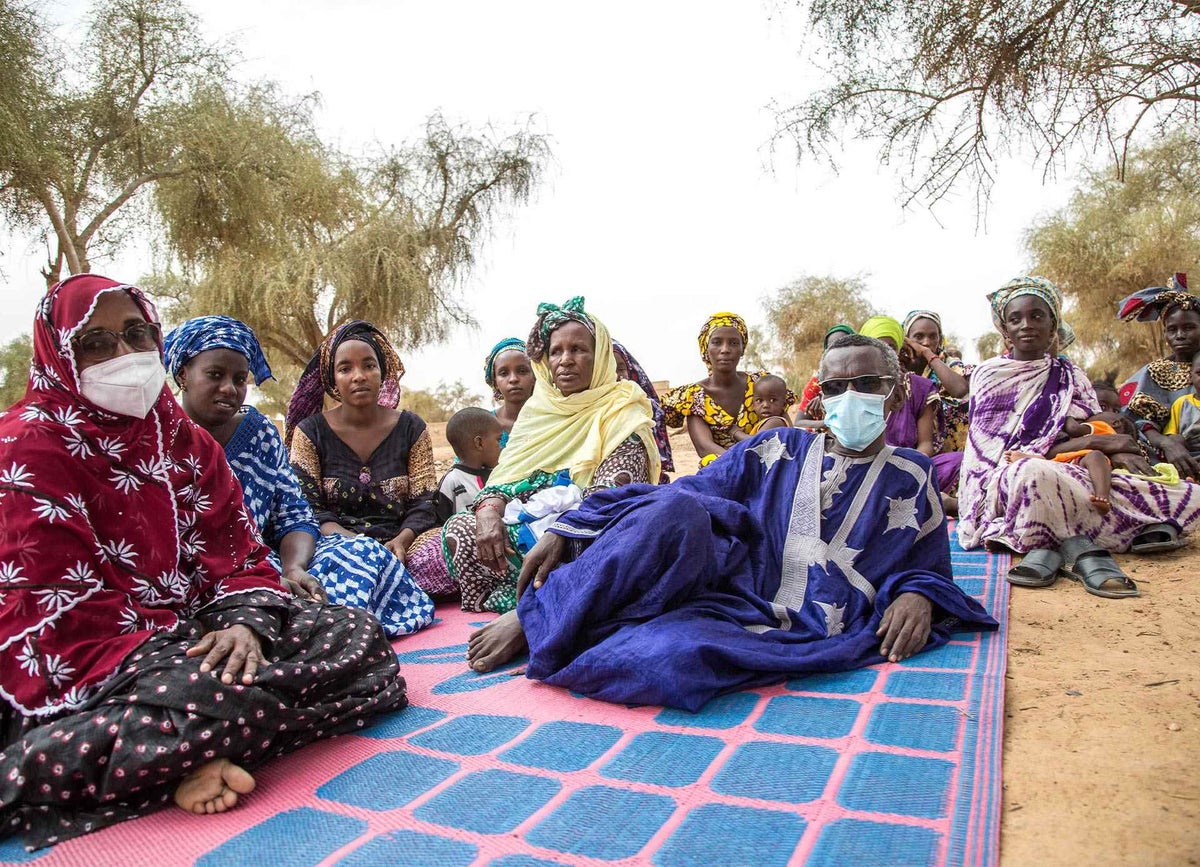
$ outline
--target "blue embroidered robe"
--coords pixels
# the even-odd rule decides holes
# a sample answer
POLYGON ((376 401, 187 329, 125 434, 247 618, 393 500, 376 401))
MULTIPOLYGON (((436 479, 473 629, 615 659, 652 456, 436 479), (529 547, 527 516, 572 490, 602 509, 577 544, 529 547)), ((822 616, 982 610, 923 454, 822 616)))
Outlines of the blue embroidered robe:
POLYGON ((952 629, 996 629, 997 623, 953 582, 946 522, 930 460, 917 451, 887 447, 873 458, 850 459, 825 453, 824 437, 795 429, 772 430, 737 445, 699 474, 667 486, 634 485, 593 494, 580 508, 563 516, 550 530, 585 545, 575 560, 556 569, 541 589, 524 593, 517 610, 531 649, 528 676, 603 700, 698 709, 714 695, 807 673, 846 670, 882 661, 878 629, 885 609, 903 592, 917 592, 932 600, 934 625, 926 648, 944 645, 952 629))

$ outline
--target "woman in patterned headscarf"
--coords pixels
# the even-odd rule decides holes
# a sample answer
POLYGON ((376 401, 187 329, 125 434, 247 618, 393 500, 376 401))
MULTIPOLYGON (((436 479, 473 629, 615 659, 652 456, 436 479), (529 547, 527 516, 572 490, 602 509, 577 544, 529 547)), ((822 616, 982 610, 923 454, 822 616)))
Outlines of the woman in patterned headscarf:
POLYGON ((366 609, 379 619, 388 635, 394 637, 415 631, 432 622, 433 605, 405 574, 405 565, 376 538, 322 532, 291 465, 276 425, 254 407, 244 405, 249 373, 260 386, 272 374, 255 334, 246 324, 226 316, 207 316, 189 320, 166 336, 164 348, 168 372, 179 385, 183 410, 219 443, 242 487, 244 504, 272 549, 271 564, 280 572, 285 585, 307 598, 366 609))
POLYGON ((1013 346, 1008 354, 982 362, 972 374, 970 433, 962 467, 958 532, 963 547, 1002 546, 1029 555, 1008 574, 1010 583, 1041 588, 1053 584, 1060 570, 1083 583, 1089 592, 1104 597, 1136 596, 1138 591, 1108 552, 1160 550, 1200 524, 1200 488, 1185 482, 1172 486, 1125 474, 1112 474, 1109 511, 1095 508, 1096 493, 1088 471, 1079 465, 1046 460, 1042 457, 1089 448, 1106 453, 1114 465, 1142 473, 1150 472, 1132 436, 1107 435, 1068 439, 1064 431, 1070 419, 1082 421, 1101 411, 1092 386, 1084 372, 1056 351, 1069 342, 1070 332, 1062 321, 1060 293, 1051 282, 1038 276, 1014 279, 989 297, 996 326, 1013 346), (1010 452, 1041 456, 1012 458, 1010 452))
MULTIPOLYGON (((410 410, 396 410, 404 368, 386 336, 370 323, 354 320, 336 329, 320 346, 303 373, 289 406, 285 436, 290 446, 290 461, 323 534, 364 535, 379 541, 403 563, 419 536, 435 529, 438 523, 434 501, 437 482, 430 436, 424 422, 410 410), (331 409, 321 411, 324 396, 337 402, 331 409)), ((405 631, 413 632, 432 618, 433 605, 404 569, 391 584, 346 589, 370 605, 404 613, 405 631)))
MULTIPOLYGON (((731 312, 718 312, 709 317, 698 335, 700 355, 709 371, 709 376, 698 382, 673 389, 661 397, 667 426, 677 428, 685 424, 703 466, 752 433, 761 420, 752 408, 754 383, 768 371, 745 372, 737 369, 747 347, 748 329, 743 318, 731 312)), ((790 403, 796 403, 795 395, 789 395, 790 403)))
POLYGON ((460 587, 463 610, 510 612, 516 605, 516 579, 535 530, 518 516, 535 510, 527 505, 536 497, 539 517, 562 510, 595 492, 625 484, 658 480, 660 462, 654 437, 650 402, 636 383, 618 380, 611 338, 601 320, 584 311, 584 299, 575 297, 563 305, 539 304, 538 317, 526 344, 538 383, 514 427, 508 444, 471 510, 454 515, 443 528, 444 553, 450 574, 460 587))
POLYGON ((1191 368, 1194 356, 1200 351, 1200 298, 1187 292, 1186 274, 1176 274, 1170 287, 1151 287, 1140 291, 1123 300, 1119 310, 1119 318, 1126 321, 1162 321, 1165 339, 1171 349, 1171 355, 1143 366, 1119 391, 1126 413, 1132 417, 1143 440, 1163 461, 1174 465, 1182 477, 1200 480, 1200 462, 1191 456, 1187 443, 1181 436, 1164 434, 1173 403, 1184 395, 1192 393, 1191 368))
POLYGON ((405 689, 393 652, 377 622, 365 613, 298 599, 284 589, 242 501, 242 491, 213 439, 188 420, 166 388, 155 309, 137 288, 88 273, 56 283, 43 299, 33 328, 34 356, 26 397, 0 416, 0 747, 0 836, 17 833, 30 849, 51 845, 175 803, 199 815, 226 811, 256 785, 247 770, 323 737, 356 730, 374 715, 406 706, 405 689))

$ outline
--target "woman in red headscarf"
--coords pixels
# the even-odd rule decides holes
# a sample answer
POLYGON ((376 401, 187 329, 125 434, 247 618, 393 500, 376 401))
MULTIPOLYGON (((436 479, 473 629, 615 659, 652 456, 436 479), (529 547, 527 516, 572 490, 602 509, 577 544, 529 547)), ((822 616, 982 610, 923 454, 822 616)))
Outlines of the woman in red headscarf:
POLYGON ((374 713, 402 708, 407 700, 394 655, 377 622, 364 612, 300 601, 284 591, 242 502, 242 493, 215 440, 189 420, 166 389, 155 309, 136 288, 94 275, 78 275, 53 286, 41 303, 34 325, 34 359, 26 397, 0 416, 0 780, 0 820, 30 848, 45 846, 152 810, 171 801, 196 813, 224 812, 255 785, 246 769, 322 737, 359 728, 374 713))

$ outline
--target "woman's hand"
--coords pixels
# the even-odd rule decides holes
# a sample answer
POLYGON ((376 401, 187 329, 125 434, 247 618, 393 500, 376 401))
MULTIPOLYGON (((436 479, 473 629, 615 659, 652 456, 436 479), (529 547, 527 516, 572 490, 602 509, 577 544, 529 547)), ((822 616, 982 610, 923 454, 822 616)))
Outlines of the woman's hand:
POLYGON ((917 592, 901 593, 885 610, 877 635, 882 637, 880 652, 892 662, 898 662, 922 650, 929 638, 931 627, 932 604, 928 598, 917 592))
POLYGON ((561 563, 567 542, 566 538, 551 532, 545 532, 524 559, 518 580, 517 589, 518 599, 523 594, 531 581, 535 590, 542 587, 551 571, 561 563))
POLYGON ((478 558, 483 565, 501 575, 507 571, 507 557, 515 553, 509 543, 507 531, 503 523, 502 512, 486 502, 476 509, 476 539, 478 558))
POLYGON ((319 581, 305 570, 299 567, 293 567, 284 571, 281 580, 282 585, 299 598, 319 603, 327 603, 327 597, 319 581))
POLYGON ((1164 435, 1157 444, 1165 461, 1174 465, 1182 478, 1190 480, 1200 479, 1200 463, 1191 455, 1184 439, 1177 435, 1164 435))
POLYGON ((224 658, 229 657, 220 678, 224 684, 233 684, 240 671, 242 683, 248 685, 253 683, 259 665, 264 661, 259 637, 249 627, 240 624, 207 633, 194 645, 185 652, 188 657, 205 656, 200 666, 200 672, 211 672, 224 658))
POLYGON ((320 524, 320 530, 323 535, 339 535, 353 537, 359 534, 349 530, 337 522, 328 521, 320 524))
POLYGON ((907 350, 914 359, 920 359, 928 366, 936 356, 936 354, 911 338, 905 337, 903 350, 907 350))
POLYGON ((385 547, 399 559, 402 564, 406 564, 407 551, 415 539, 415 535, 412 530, 407 528, 400 531, 397 536, 385 543, 385 547))
MULTIPOLYGON (((1124 469, 1131 473, 1151 476, 1155 474, 1155 470, 1139 452, 1131 452, 1108 455, 1114 468, 1124 469)), ((1102 439, 1107 437, 1099 437, 1102 439)))
POLYGON ((818 394, 806 405, 804 412, 810 420, 818 421, 824 419, 824 413, 822 400, 822 396, 818 394))
POLYGON ((1089 448, 1099 451, 1110 456, 1120 454, 1138 454, 1139 450, 1136 438, 1125 434, 1099 435, 1088 435, 1089 448))

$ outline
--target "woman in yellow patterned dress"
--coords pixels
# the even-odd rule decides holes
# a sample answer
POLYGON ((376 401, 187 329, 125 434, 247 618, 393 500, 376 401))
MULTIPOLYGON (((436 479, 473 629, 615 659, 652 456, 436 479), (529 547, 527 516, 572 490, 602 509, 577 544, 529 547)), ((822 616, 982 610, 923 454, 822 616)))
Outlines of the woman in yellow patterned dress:
POLYGON ((747 347, 748 330, 745 321, 733 312, 719 312, 709 317, 699 333, 698 342, 701 355, 709 371, 709 376, 699 382, 673 389, 662 396, 661 402, 668 426, 673 428, 686 427, 703 467, 741 440, 750 436, 760 421, 752 406, 754 383, 761 377, 767 375, 767 371, 745 372, 737 369, 747 347))

